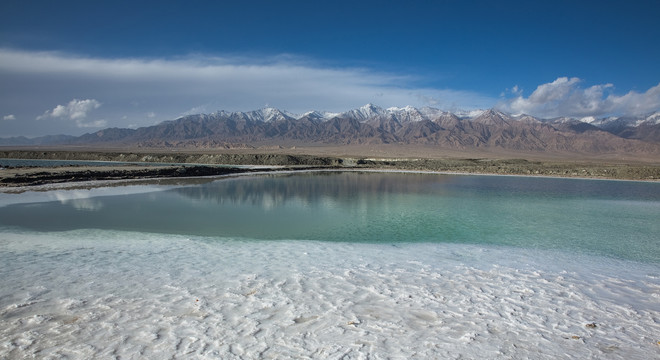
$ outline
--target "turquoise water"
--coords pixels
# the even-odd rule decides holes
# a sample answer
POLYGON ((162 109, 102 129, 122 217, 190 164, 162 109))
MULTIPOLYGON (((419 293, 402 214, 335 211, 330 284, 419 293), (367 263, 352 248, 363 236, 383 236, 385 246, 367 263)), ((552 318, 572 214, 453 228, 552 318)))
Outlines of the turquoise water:
POLYGON ((11 205, 0 208, 0 226, 45 232, 94 229, 270 240, 307 240, 396 244, 415 242, 482 244, 581 252, 643 262, 660 263, 660 184, 654 183, 569 179, 386 173, 328 172, 232 178, 203 185, 179 187, 163 191, 11 205))

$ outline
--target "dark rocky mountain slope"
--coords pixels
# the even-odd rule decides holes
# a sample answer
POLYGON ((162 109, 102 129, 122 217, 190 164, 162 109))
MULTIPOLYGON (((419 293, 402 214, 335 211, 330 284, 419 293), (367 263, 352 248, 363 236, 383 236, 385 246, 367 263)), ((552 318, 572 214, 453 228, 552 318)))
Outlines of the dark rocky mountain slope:
MULTIPOLYGON (((37 143, 100 146, 181 147, 215 148, 220 147, 246 147, 281 144, 286 146, 324 144, 394 144, 427 145, 456 150, 483 149, 501 149, 510 151, 574 153, 583 154, 623 153, 660 154, 660 124, 655 123, 660 117, 655 114, 647 118, 600 120, 592 123, 571 119, 543 120, 526 115, 514 116, 492 109, 481 112, 474 116, 462 116, 430 108, 415 109, 410 107, 384 109, 370 104, 361 108, 338 114, 324 114, 314 111, 298 117, 276 109, 265 109, 249 112, 222 112, 186 116, 152 126, 135 129, 109 128, 78 137, 58 137, 31 139, 22 138, 19 145, 29 145, 30 141, 37 143)), ((10 139, 0 139, 0 145, 12 145, 10 139)))

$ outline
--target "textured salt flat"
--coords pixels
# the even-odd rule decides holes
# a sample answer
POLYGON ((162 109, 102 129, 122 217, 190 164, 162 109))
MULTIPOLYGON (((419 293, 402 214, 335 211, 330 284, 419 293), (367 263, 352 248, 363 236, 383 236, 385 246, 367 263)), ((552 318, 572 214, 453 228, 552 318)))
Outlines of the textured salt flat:
POLYGON ((307 241, 266 241, 91 230, 44 233, 4 230, 0 238, 0 358, 14 359, 33 358, 267 358, 453 358, 552 359, 559 358, 652 359, 660 356, 660 271, 656 265, 560 252, 457 244, 360 244, 307 241))

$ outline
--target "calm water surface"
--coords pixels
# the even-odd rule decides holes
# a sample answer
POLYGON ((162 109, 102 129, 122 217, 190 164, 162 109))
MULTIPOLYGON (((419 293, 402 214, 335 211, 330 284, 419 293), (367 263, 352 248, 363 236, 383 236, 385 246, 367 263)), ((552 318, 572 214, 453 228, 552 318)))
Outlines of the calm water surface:
POLYGON ((0 226, 45 232, 85 229, 97 229, 271 240, 307 240, 384 243, 430 242, 484 244, 583 252, 645 262, 660 263, 660 183, 491 176, 463 176, 428 174, 329 172, 227 179, 207 184, 137 194, 85 197, 74 199, 11 205, 0 208, 0 226))

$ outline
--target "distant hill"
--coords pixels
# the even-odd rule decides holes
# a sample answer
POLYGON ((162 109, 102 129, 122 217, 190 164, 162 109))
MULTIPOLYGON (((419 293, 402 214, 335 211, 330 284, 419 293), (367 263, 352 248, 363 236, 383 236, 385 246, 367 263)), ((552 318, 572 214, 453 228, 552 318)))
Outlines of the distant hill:
POLYGON ((21 136, 20 137, 0 138, 0 146, 29 146, 42 145, 65 144, 77 140, 78 138, 74 136, 64 135, 50 135, 34 138, 29 138, 21 136))
POLYGON ((272 107, 249 112, 221 112, 186 116, 152 126, 135 129, 109 128, 77 137, 65 136, 51 136, 32 139, 22 138, 0 139, 0 146, 56 145, 163 147, 232 148, 282 144, 293 145, 334 144, 410 144, 431 145, 446 149, 460 150, 481 149, 501 149, 510 151, 590 154, 616 153, 637 154, 660 154, 660 112, 639 117, 573 119, 569 118, 541 119, 526 115, 513 116, 493 109, 473 112, 468 115, 450 113, 428 107, 419 109, 411 107, 385 109, 370 104, 342 113, 324 113, 313 111, 298 116, 272 107))

